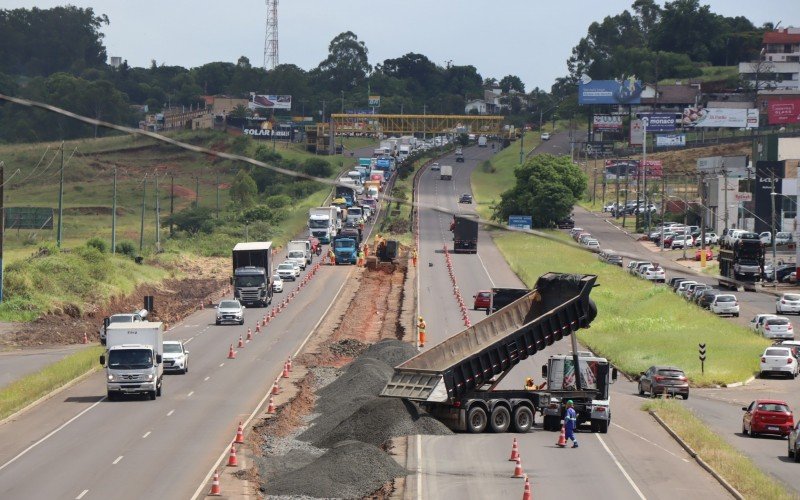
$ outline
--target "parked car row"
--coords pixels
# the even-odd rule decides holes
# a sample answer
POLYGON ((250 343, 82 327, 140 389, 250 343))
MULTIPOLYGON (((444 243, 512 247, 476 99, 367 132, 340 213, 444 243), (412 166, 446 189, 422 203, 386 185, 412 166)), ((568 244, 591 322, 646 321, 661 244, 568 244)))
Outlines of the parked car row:
POLYGON ((598 259, 603 262, 621 267, 623 266, 623 258, 612 250, 605 250, 598 253, 598 259))
POLYGON ((633 275, 646 280, 657 283, 664 283, 666 278, 665 269, 657 264, 659 263, 654 263, 647 261, 631 261, 628 265, 628 272, 633 275))
POLYGON ((580 228, 573 227, 569 232, 575 241, 588 248, 595 251, 600 251, 600 244, 598 240, 593 236, 589 233, 580 228))

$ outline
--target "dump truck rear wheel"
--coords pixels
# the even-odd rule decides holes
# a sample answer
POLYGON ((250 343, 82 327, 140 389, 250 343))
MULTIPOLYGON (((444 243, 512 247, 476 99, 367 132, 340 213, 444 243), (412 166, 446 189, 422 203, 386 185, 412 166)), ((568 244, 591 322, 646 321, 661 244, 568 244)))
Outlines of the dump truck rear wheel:
POLYGON ((507 432, 511 422, 510 413, 506 407, 498 405, 493 410, 491 414, 490 427, 492 432, 499 433, 507 432))
POLYGON ((520 406, 513 411, 513 428, 515 432, 522 433, 529 432, 533 425, 534 421, 533 412, 528 407, 520 406))
POLYGON ((479 406, 474 406, 467 412, 467 430, 471 433, 480 433, 484 431, 487 425, 487 415, 485 410, 479 406))

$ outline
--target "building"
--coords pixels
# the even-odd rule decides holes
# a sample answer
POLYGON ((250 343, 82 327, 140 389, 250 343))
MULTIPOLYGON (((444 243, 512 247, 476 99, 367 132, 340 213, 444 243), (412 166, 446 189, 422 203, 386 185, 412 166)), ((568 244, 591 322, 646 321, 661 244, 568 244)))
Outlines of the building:
POLYGON ((641 101, 642 109, 653 110, 671 110, 682 113, 684 108, 688 107, 695 106, 700 102, 702 93, 699 84, 689 84, 687 85, 679 84, 651 85, 647 84, 641 94, 641 101))
POLYGON ((800 28, 791 27, 765 33, 762 42, 762 48, 758 61, 745 62, 739 63, 739 72, 741 77, 759 90, 768 89, 784 89, 795 90, 800 89, 800 28))

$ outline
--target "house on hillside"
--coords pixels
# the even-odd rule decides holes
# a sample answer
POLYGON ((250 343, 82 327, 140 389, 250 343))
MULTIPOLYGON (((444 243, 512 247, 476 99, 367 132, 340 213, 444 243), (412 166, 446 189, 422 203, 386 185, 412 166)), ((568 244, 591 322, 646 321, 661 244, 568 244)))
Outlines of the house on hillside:
POLYGON ((752 87, 760 90, 800 90, 800 28, 790 27, 780 30, 765 32, 762 42, 762 49, 757 61, 739 63, 739 71, 741 78, 751 83, 752 87))
POLYGON ((702 94, 699 84, 675 84, 655 85, 647 84, 641 94, 641 105, 656 110, 672 110, 682 112, 684 108, 697 105, 700 102, 702 94))

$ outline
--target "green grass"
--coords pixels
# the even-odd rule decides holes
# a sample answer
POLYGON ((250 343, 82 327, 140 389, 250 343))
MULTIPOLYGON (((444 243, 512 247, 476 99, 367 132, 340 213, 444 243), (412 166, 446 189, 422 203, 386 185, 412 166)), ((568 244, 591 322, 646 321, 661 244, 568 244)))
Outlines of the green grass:
MULTIPOLYGON (((474 170, 471 177, 472 190, 476 204, 476 209, 480 217, 488 220, 492 214, 492 206, 500 201, 502 193, 513 187, 515 182, 514 170, 519 166, 519 158, 520 148, 518 140, 495 155, 489 160, 491 166, 481 165, 474 170)), ((540 143, 539 132, 525 132, 523 153, 526 155, 540 143)))
POLYGON ((579 340, 597 353, 608 358, 623 371, 630 374, 637 374, 656 364, 674 365, 684 369, 694 386, 706 386, 744 381, 757 372, 759 356, 770 342, 753 334, 746 328, 715 316, 679 298, 662 286, 654 286, 631 276, 621 269, 601 263, 594 254, 568 247, 560 243, 527 235, 506 233, 498 235, 495 240, 511 267, 529 287, 534 286, 537 278, 548 271, 597 274, 599 286, 591 293, 598 306, 599 314, 590 329, 579 331, 579 340), (705 373, 701 375, 697 352, 697 343, 706 343, 708 351, 705 373))
MULTIPOLYGON (((648 402, 643 405, 643 410, 654 410, 665 423, 678 435, 708 464, 730 484, 746 498, 794 499, 798 497, 785 489, 781 483, 763 471, 747 457, 710 429, 689 410, 674 400, 665 399, 648 402)), ((786 448, 778 445, 777 452, 786 448)))
POLYGON ((678 81, 682 82, 683 85, 687 85, 690 80, 704 82, 724 80, 734 79, 738 79, 739 74, 738 70, 738 66, 707 66, 705 67, 701 67, 702 75, 694 77, 684 78, 669 78, 659 81, 659 85, 674 85, 678 81))
POLYGON ((54 390, 62 386, 93 369, 99 368, 98 357, 104 350, 100 345, 82 350, 46 367, 40 371, 17 380, 6 386, 0 390, 0 421, 54 390))

